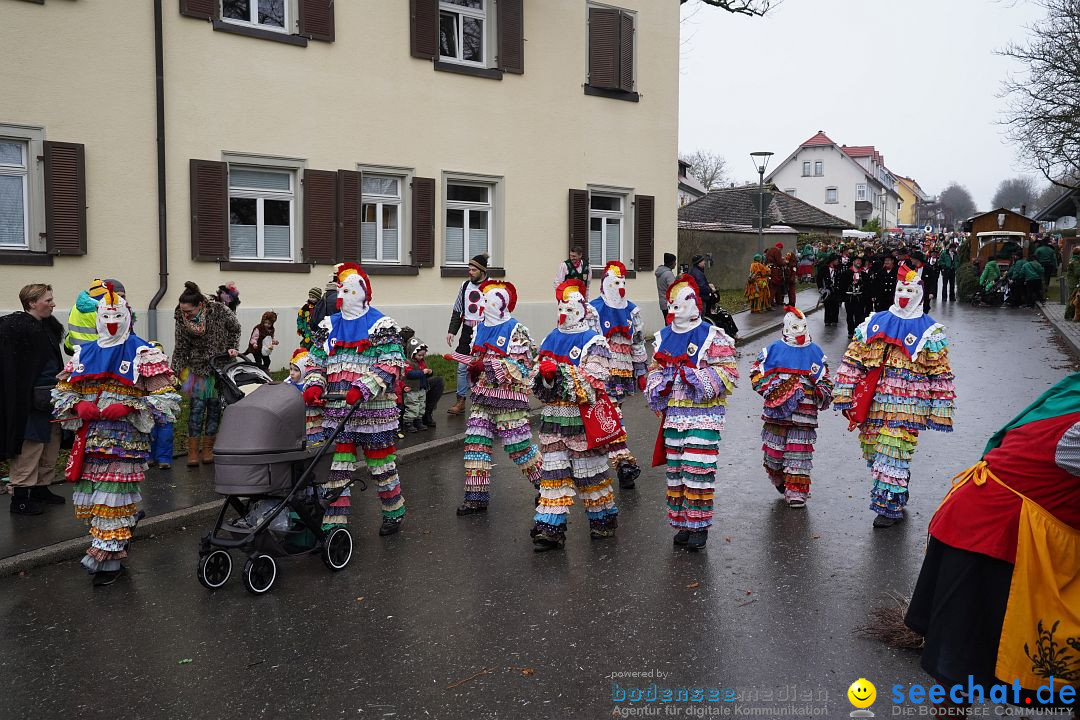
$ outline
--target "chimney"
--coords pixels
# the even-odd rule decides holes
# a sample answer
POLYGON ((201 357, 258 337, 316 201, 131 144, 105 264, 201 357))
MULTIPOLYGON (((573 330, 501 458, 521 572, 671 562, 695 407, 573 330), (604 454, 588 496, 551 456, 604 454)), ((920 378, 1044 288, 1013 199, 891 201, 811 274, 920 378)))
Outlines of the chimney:
POLYGON ((1020 214, 1025 216, 1026 218, 1026 204, 1022 204, 1020 210, 1020 214))

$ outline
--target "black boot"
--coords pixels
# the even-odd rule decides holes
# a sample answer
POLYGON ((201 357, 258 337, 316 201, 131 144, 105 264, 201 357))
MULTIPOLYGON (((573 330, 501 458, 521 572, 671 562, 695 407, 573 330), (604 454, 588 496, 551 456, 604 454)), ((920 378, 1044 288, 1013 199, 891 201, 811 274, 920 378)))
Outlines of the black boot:
POLYGON ((635 486, 635 481, 641 472, 639 466, 632 462, 628 461, 619 461, 617 468, 617 475, 620 488, 625 489, 633 489, 635 486))
POLYGON ((11 514, 32 515, 41 515, 43 511, 39 503, 30 497, 29 487, 12 487, 12 496, 10 510, 11 514))
POLYGON ((436 424, 430 411, 421 418, 424 425, 428 428, 435 428, 436 424))
POLYGON ((685 546, 689 540, 690 532, 688 529, 683 528, 676 533, 673 539, 673 544, 677 546, 685 546))
POLYGON ((426 431, 428 428, 421 418, 417 418, 414 422, 414 426, 416 430, 421 431, 426 431))
POLYGON ((31 499, 45 504, 56 505, 61 505, 65 504, 66 500, 63 496, 51 492, 48 486, 35 486, 29 489, 29 495, 31 499))
POLYGON ((705 547, 707 541, 708 531, 707 529, 703 529, 699 530, 690 531, 686 547, 689 550, 696 551, 705 547))
POLYGON ((380 527, 379 534, 381 536, 387 536, 399 532, 403 521, 403 516, 396 518, 384 518, 380 527))
POLYGON ((891 518, 880 514, 875 516, 873 523, 873 527, 877 529, 890 527, 900 522, 902 518, 891 518))
POLYGON ((116 571, 97 571, 92 576, 92 585, 95 587, 111 585, 125 573, 125 567, 121 565, 116 571))
POLYGON ((533 548, 535 552, 545 552, 550 550, 561 549, 563 546, 563 541, 556 540, 552 540, 542 536, 538 536, 533 538, 533 548))
POLYGON ((488 508, 487 503, 480 503, 476 501, 466 501, 456 509, 456 515, 461 516, 476 514, 482 514, 487 512, 488 508))

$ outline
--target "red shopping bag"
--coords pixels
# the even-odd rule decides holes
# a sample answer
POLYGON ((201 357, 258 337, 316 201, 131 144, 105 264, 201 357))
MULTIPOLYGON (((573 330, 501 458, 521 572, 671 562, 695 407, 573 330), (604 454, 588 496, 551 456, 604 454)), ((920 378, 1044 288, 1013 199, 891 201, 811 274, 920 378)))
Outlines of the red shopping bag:
POLYGON ((853 406, 842 413, 849 421, 848 431, 852 431, 866 420, 884 369, 884 363, 867 372, 862 382, 855 386, 853 393, 853 406))
POLYGON ((587 439, 587 445, 588 449, 594 449, 607 445, 622 435, 624 431, 617 407, 613 401, 605 394, 598 394, 596 400, 592 405, 584 404, 579 405, 587 439))
POLYGON ((660 415, 660 425, 654 446, 652 461, 652 467, 657 467, 666 464, 666 450, 664 434, 664 423, 666 419, 666 410, 660 415))
POLYGON ((82 427, 76 432, 74 442, 69 454, 65 467, 64 475, 67 482, 76 482, 81 478, 84 462, 86 442, 89 426, 89 421, 84 421, 82 427))

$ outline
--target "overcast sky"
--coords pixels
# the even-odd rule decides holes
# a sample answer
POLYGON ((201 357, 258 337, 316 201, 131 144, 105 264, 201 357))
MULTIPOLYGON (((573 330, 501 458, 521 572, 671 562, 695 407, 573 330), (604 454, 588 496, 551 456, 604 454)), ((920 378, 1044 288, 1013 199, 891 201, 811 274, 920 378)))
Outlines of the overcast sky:
POLYGON ((1028 0, 786 0, 765 18, 742 18, 692 0, 683 7, 680 103, 680 153, 705 148, 725 156, 732 180, 757 179, 748 153, 771 149, 777 164, 820 128, 837 144, 876 146, 893 172, 914 177, 929 194, 935 194, 954 180, 967 187, 979 209, 988 209, 998 181, 1025 172, 997 125, 1004 102, 997 97, 1001 81, 1015 64, 993 53, 1011 40, 1024 40, 1027 26, 1042 13, 1028 0))

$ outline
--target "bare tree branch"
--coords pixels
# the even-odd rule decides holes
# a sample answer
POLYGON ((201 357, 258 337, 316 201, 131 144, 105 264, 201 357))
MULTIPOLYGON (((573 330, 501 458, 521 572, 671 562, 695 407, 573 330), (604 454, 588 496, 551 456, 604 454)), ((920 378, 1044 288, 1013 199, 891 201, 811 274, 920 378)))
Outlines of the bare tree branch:
POLYGON ((727 179, 726 175, 727 161, 717 153, 699 149, 689 154, 684 155, 681 159, 689 165, 688 173, 700 182, 709 191, 716 189, 724 185, 727 179))
POLYGON ((756 17, 762 17, 775 7, 780 4, 781 0, 700 0, 701 2, 721 9, 734 14, 739 14, 756 17))

